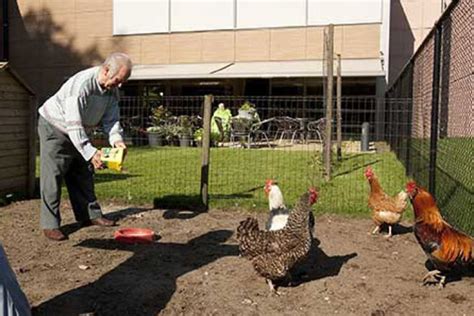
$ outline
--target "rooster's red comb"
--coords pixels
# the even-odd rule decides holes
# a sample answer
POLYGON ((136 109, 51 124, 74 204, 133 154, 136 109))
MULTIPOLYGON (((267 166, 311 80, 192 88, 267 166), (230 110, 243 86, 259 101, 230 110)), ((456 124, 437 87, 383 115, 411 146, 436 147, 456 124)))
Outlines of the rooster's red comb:
POLYGON ((417 187, 417 185, 415 181, 409 181, 406 185, 406 191, 409 193, 413 192, 417 187))

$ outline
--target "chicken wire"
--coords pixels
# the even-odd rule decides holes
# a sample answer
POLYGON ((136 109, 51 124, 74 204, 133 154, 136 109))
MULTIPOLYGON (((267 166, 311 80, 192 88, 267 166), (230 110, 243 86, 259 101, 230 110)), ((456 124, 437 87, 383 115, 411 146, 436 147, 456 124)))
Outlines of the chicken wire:
MULTIPOLYGON (((263 188, 266 179, 277 179, 284 194, 287 204, 292 205, 309 186, 321 187, 320 199, 315 208, 319 211, 341 213, 368 212, 367 201, 368 187, 363 176, 366 166, 372 165, 379 170, 396 170, 379 175, 388 193, 394 194, 403 189, 406 180, 404 168, 390 151, 391 147, 400 149, 407 144, 399 141, 408 133, 409 125, 402 119, 387 121, 392 117, 409 117, 411 99, 378 99, 374 97, 342 97, 342 162, 337 162, 333 154, 333 179, 326 183, 322 177, 322 146, 325 136, 325 113, 323 97, 250 97, 214 96, 211 113, 215 113, 221 103, 229 110, 234 118, 242 115, 239 111, 246 102, 256 109, 258 116, 257 122, 263 123, 248 144, 248 138, 236 136, 232 139, 233 127, 223 136, 218 132, 211 135, 213 146, 210 150, 209 189, 211 207, 239 207, 264 209, 268 205, 263 188), (369 123, 369 148, 364 152, 361 147, 361 132, 364 121, 369 123), (376 115, 383 107, 386 115, 376 115), (376 135, 381 129, 384 135, 376 135)), ((115 199, 135 203, 147 203, 154 201, 156 207, 192 207, 200 202, 202 147, 198 147, 198 130, 203 126, 203 97, 122 97, 121 102, 121 118, 129 150, 124 172, 98 171, 96 177, 96 185, 100 199, 115 199), (156 109, 166 110, 167 116, 160 124, 173 130, 183 116, 191 118, 193 133, 191 140, 185 148, 176 135, 168 135, 161 144, 152 143, 146 129, 155 123, 152 118, 156 109)))
POLYGON ((461 0, 452 2, 432 31, 428 36, 387 93, 388 97, 413 97, 412 130, 409 139, 409 153, 404 161, 408 173, 424 186, 428 188, 430 176, 432 177, 434 192, 443 215, 454 225, 472 234, 474 233, 474 216, 472 209, 474 202, 474 193, 473 181, 474 177, 472 153, 474 152, 473 107, 473 57, 472 53, 473 39, 472 17, 473 13, 472 0, 461 0), (432 113, 433 80, 435 67, 438 63, 440 78, 438 112, 432 113), (434 52, 437 28, 441 31, 440 42, 440 55, 438 60, 434 59, 434 52), (434 154, 436 165, 430 168, 430 159, 434 154), (435 134, 431 132, 431 124, 436 124, 435 134), (435 138, 434 146, 429 144, 435 138), (432 122, 432 117, 437 117, 436 121, 432 122))

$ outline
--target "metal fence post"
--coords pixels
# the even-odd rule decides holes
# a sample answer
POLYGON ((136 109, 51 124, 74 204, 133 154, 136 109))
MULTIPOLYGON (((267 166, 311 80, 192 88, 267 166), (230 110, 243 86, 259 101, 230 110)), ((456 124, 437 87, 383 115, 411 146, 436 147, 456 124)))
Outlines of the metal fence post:
POLYGON ((408 103, 406 111, 406 134, 405 136, 407 140, 406 145, 406 155, 405 159, 406 169, 406 175, 411 177, 413 174, 413 169, 411 165, 412 161, 411 160, 412 148, 413 120, 412 122, 413 112, 413 91, 414 69, 414 65, 413 60, 411 60, 407 69, 408 69, 409 82, 408 89, 407 97, 408 103))
POLYGON ((327 77, 326 110, 326 129, 325 134, 324 155, 325 177, 326 181, 329 181, 331 178, 331 167, 332 145, 332 133, 333 91, 333 77, 334 55, 334 25, 330 24, 328 27, 328 31, 326 41, 327 73, 327 77))
POLYGON ((436 27, 434 43, 434 62, 433 71, 432 94, 431 124, 430 145, 429 177, 429 191, 433 194, 435 194, 436 182, 436 165, 437 151, 438 129, 439 100, 440 79, 441 51, 442 27, 439 23, 436 27))
POLYGON ((204 98, 203 128, 202 145, 202 153, 201 176, 201 182, 200 191, 201 201, 203 206, 206 211, 209 209, 209 165, 210 147, 210 143, 211 108, 213 99, 213 95, 206 95, 204 98))
POLYGON ((370 126, 369 122, 363 122, 361 128, 361 151, 364 152, 370 151, 369 150, 369 130, 370 126))

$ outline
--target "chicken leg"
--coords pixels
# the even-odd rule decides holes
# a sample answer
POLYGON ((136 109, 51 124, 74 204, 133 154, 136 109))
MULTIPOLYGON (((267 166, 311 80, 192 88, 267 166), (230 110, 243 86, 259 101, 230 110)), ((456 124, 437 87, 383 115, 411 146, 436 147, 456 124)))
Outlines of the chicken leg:
POLYGON ((446 281, 446 276, 442 275, 441 271, 438 270, 434 270, 429 272, 423 277, 423 285, 432 284, 438 284, 438 285, 440 289, 444 288, 446 281))
POLYGON ((388 225, 388 229, 389 231, 388 235, 383 236, 386 238, 391 238, 392 236, 392 225, 388 225))
POLYGON ((275 286, 272 281, 273 280, 267 279, 266 278, 267 283, 269 286, 271 292, 276 295, 279 296, 281 295, 281 293, 277 291, 275 286))
POLYGON ((380 230, 380 226, 376 226, 372 232, 371 234, 373 235, 379 232, 380 230))

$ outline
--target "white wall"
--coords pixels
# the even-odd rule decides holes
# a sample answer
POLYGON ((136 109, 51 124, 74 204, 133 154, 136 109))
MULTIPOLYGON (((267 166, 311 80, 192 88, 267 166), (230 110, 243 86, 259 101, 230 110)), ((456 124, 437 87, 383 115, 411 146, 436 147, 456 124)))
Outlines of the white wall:
POLYGON ((168 32, 169 28, 169 0, 113 0, 113 31, 114 35, 123 34, 155 33, 164 32, 168 32))
POLYGON ((306 0, 237 0, 237 28, 250 28, 273 27, 304 26, 306 23, 306 0))
POLYGON ((228 29, 234 29, 234 0, 198 0, 173 0, 171 3, 171 31, 184 31, 205 30, 228 29))
POLYGON ((367 23, 378 23, 382 22, 382 0, 308 0, 308 25, 344 24, 367 23))
POLYGON ((234 25, 238 29, 316 25, 338 24, 381 23, 383 19, 382 0, 113 0, 114 34, 129 34, 211 30, 234 29, 234 25))

